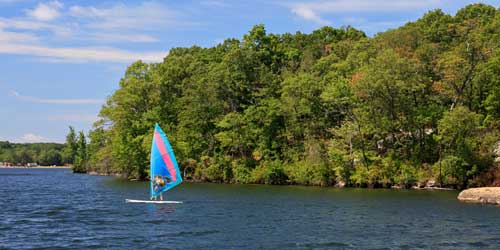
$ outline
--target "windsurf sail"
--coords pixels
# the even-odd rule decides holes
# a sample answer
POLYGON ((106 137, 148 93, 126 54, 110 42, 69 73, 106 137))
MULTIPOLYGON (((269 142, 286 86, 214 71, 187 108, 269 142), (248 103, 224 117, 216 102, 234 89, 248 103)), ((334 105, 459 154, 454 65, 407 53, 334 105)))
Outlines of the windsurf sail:
POLYGON ((155 124, 155 128, 152 142, 151 153, 151 157, 150 176, 151 180, 150 185, 151 200, 164 192, 174 187, 182 182, 181 174, 171 145, 167 137, 158 124, 155 124))

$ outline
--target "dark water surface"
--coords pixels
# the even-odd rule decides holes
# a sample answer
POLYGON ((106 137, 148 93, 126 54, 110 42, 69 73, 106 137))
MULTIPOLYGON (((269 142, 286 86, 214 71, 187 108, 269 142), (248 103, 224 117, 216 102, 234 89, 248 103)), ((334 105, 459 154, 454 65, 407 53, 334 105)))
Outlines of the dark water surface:
POLYGON ((169 200, 182 200, 183 205, 127 204, 125 198, 144 199, 148 196, 148 183, 127 182, 114 178, 72 174, 68 169, 0 169, 0 249, 217 249, 459 249, 500 249, 500 207, 459 203, 456 199, 457 192, 447 192, 345 189, 287 186, 200 184, 184 183, 167 194, 169 200))

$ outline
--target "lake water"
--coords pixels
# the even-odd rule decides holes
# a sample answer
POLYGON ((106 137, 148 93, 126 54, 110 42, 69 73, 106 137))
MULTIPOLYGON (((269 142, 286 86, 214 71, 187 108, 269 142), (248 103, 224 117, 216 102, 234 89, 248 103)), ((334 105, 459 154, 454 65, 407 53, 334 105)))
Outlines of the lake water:
POLYGON ((137 199, 147 199, 149 190, 147 182, 128 182, 114 178, 72 174, 69 169, 0 169, 0 249, 142 249, 377 249, 500 249, 500 207, 485 205, 459 203, 456 199, 457 192, 436 191, 345 189, 287 186, 203 184, 184 183, 167 194, 168 200, 180 200, 185 202, 179 205, 129 204, 124 202, 126 198, 137 199))

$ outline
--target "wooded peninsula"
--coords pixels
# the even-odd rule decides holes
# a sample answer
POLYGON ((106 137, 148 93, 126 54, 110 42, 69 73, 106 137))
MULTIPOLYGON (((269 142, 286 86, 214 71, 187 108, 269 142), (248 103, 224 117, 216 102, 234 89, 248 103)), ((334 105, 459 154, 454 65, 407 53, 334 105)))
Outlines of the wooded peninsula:
POLYGON ((66 145, 76 172, 96 172, 106 174, 119 174, 136 179, 148 179, 149 157, 154 124, 159 123, 170 139, 185 179, 212 182, 354 186, 361 187, 409 187, 434 183, 438 186, 461 188, 473 186, 500 185, 500 157, 500 148, 500 10, 486 4, 472 4, 461 9, 453 16, 436 9, 403 26, 368 37, 364 32, 349 26, 340 28, 324 27, 309 34, 298 33, 273 34, 266 32, 264 25, 256 25, 241 39, 228 39, 214 47, 173 48, 161 63, 136 62, 129 66, 119 84, 119 88, 109 96, 89 134, 77 137, 71 128, 66 145))

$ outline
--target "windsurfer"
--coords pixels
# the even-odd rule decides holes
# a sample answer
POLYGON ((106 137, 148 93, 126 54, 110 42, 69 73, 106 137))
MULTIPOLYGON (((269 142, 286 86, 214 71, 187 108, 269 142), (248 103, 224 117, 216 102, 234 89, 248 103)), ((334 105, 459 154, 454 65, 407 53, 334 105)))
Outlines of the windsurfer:
MULTIPOLYGON (((166 176, 164 177, 160 175, 156 175, 153 180, 153 188, 154 192, 157 192, 163 188, 166 184, 171 182, 170 178, 166 177, 166 176)), ((163 200, 162 194, 160 194, 160 199, 163 200)), ((156 200, 156 197, 155 198, 156 200)))
POLYGON ((160 175, 156 175, 153 180, 153 188, 154 192, 158 192, 164 185, 165 187, 165 181, 160 175))

